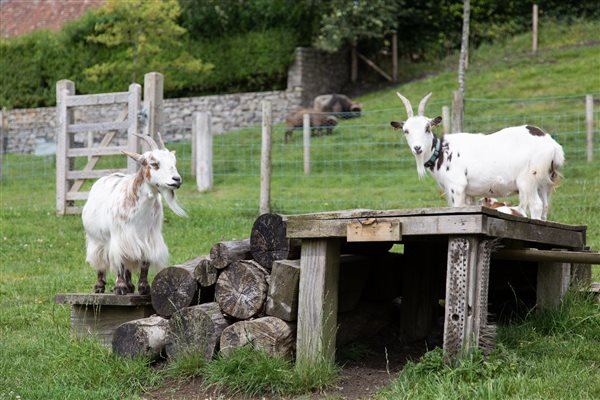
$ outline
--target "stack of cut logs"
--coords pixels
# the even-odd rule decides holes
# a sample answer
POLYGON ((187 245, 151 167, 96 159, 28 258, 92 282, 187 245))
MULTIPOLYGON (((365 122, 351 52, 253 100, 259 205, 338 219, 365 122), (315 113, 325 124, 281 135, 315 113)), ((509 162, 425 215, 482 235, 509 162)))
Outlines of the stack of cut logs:
MULTIPOLYGON (((165 357, 171 358, 184 353, 202 354, 209 361, 218 350, 225 356, 235 349, 247 344, 276 356, 293 357, 296 340, 296 321, 298 305, 298 289, 300 270, 300 243, 286 239, 286 223, 278 214, 263 214, 254 222, 250 239, 219 242, 211 248, 210 255, 200 256, 184 263, 164 269, 155 276, 151 286, 151 301, 157 315, 121 324, 113 334, 113 352, 125 356, 145 356, 154 359, 165 357)), ((387 253, 391 246, 386 244, 375 249, 381 256, 368 258, 359 254, 363 249, 351 248, 350 244, 345 244, 340 261, 340 282, 338 304, 338 344, 346 343, 366 334, 373 334, 385 327, 390 319, 391 299, 397 296, 396 287, 388 283, 398 281, 389 275, 398 270, 399 254, 387 253), (377 279, 369 279, 371 275, 377 275, 377 279), (385 303, 376 302, 385 298, 385 303)))

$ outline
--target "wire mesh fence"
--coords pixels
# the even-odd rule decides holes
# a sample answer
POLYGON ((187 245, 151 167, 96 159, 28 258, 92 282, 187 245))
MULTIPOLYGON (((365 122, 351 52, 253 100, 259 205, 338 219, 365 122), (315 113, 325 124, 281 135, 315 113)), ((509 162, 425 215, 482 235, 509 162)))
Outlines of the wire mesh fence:
MULTIPOLYGON (((404 110, 400 105, 389 108, 365 111, 359 118, 341 119, 330 136, 324 132, 310 139, 310 173, 305 173, 305 156, 301 130, 295 131, 289 143, 284 142, 285 124, 278 124, 273 127, 271 203, 274 212, 297 213, 353 208, 391 209, 396 208, 446 206, 447 202, 441 195, 433 179, 418 180, 414 160, 402 135, 390 127, 390 121, 405 119, 404 110)), ((537 126, 550 133, 565 149, 567 163, 563 172, 563 184, 554 197, 554 207, 600 212, 600 138, 598 134, 599 114, 597 106, 593 114, 595 133, 593 145, 594 163, 586 162, 586 117, 583 96, 525 99, 466 99, 464 131, 490 133, 507 126, 528 124, 537 126), (499 109, 503 111, 502 115, 496 114, 499 109)), ((261 126, 253 128, 235 130, 213 137, 213 159, 214 191, 227 194, 219 198, 220 206, 257 213, 259 200, 261 145, 261 126)), ((55 192, 55 155, 40 156, 24 154, 6 154, 3 161, 2 192, 2 207, 43 206, 52 211, 55 192)), ((167 143, 168 147, 176 149, 179 169, 191 193, 194 186, 191 168, 191 128, 182 141, 167 143)), ((441 115, 442 102, 431 102, 428 109, 429 116, 441 115)), ((186 202, 186 191, 181 191, 182 201, 186 202)))

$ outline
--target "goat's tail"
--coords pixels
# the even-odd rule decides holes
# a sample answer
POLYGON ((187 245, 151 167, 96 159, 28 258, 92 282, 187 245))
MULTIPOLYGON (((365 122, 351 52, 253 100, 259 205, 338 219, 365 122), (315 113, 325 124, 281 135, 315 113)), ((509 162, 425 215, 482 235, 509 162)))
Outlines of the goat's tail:
POLYGON ((564 152, 562 146, 557 144, 550 164, 549 173, 549 177, 551 181, 553 186, 558 186, 560 182, 562 176, 560 172, 564 164, 565 160, 564 152))

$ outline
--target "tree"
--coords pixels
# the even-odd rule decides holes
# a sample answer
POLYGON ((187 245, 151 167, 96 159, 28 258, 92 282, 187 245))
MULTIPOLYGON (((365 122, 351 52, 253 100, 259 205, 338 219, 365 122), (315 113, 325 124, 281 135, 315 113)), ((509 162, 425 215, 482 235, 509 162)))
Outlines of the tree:
POLYGON ((186 30, 175 22, 181 12, 177 0, 146 1, 142 0, 108 0, 105 6, 100 12, 100 22, 95 25, 95 34, 87 37, 87 41, 104 45, 115 50, 110 60, 93 66, 85 70, 86 77, 94 82, 107 78, 114 86, 115 80, 134 82, 148 72, 157 71, 165 75, 165 88, 180 88, 196 75, 209 72, 212 67, 187 53, 182 46, 186 30))
POLYGON ((350 2, 346 0, 334 0, 330 3, 330 11, 322 17, 320 31, 315 43, 315 47, 332 52, 338 50, 347 45, 356 46, 361 39, 375 39, 382 38, 397 27, 397 15, 399 7, 398 1, 382 0, 354 0, 350 2))

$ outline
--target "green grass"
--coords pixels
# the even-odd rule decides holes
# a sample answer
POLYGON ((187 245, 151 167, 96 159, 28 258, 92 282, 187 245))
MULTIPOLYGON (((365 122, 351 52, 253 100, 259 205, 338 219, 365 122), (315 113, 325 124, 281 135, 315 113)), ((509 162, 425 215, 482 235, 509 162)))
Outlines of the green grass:
POLYGON ((451 368, 444 364, 441 348, 425 354, 419 362, 410 362, 391 386, 379 393, 378 399, 509 399, 595 399, 600 397, 600 307, 591 297, 570 293, 557 309, 546 313, 533 313, 517 324, 499 327, 497 339, 499 343, 490 356, 486 358, 476 352, 467 355, 458 367, 451 368))
MULTIPOLYGON (((140 398, 144 391, 156 387, 169 372, 147 368, 143 360, 121 360, 92 340, 74 340, 69 337, 69 309, 52 301, 57 292, 89 292, 95 281, 94 273, 85 263, 85 240, 79 216, 57 217, 54 212, 54 157, 8 154, 4 159, 0 198, 0 399, 100 399, 140 398)), ((594 163, 586 163, 582 94, 600 94, 600 45, 590 43, 600 29, 600 23, 584 22, 567 27, 542 25, 543 38, 538 56, 530 56, 527 34, 494 46, 487 46, 473 53, 467 83, 466 124, 474 130, 489 131, 509 123, 520 123, 525 118, 553 133, 564 146, 568 157, 562 182, 554 196, 550 219, 561 222, 588 225, 587 241, 595 250, 600 250, 600 136, 596 131, 594 163), (543 101, 506 101, 533 96, 549 98, 543 101)), ((302 169, 302 143, 298 132, 288 146, 283 144, 283 127, 276 126, 273 153, 272 211, 290 213, 356 208, 384 209, 446 205, 431 177, 419 182, 413 162, 401 137, 389 128, 389 121, 404 118, 404 112, 395 94, 397 89, 415 102, 429 91, 435 92, 428 113, 436 115, 449 100, 457 78, 455 72, 442 69, 438 75, 360 97, 366 111, 362 118, 342 121, 332 136, 313 138, 311 175, 305 176, 302 169)), ((513 327, 500 328, 498 354, 487 360, 474 356, 467 371, 452 372, 437 366, 430 381, 422 377, 431 362, 435 365, 436 353, 426 356, 434 360, 409 366, 391 390, 401 399, 406 388, 413 398, 473 398, 559 398, 572 392, 583 398, 598 398, 598 378, 600 331, 597 322, 597 305, 563 309, 567 319, 582 323, 550 328, 531 319, 513 327), (421 379, 415 388, 410 374, 421 379)), ((170 146, 176 148, 185 184, 177 194, 190 217, 182 220, 167 209, 163 232, 174 264, 208 252, 216 241, 247 238, 258 212, 259 190, 260 129, 240 130, 215 137, 215 188, 207 193, 196 193, 189 171, 190 147, 187 143, 170 146)), ((190 360, 173 366, 172 373, 190 376, 205 368, 190 360)), ((310 376, 293 376, 307 388, 318 386, 310 376)), ((124 165, 124 159, 102 161, 105 166, 124 165)), ((594 280, 600 281, 600 268, 594 267, 594 280)))

